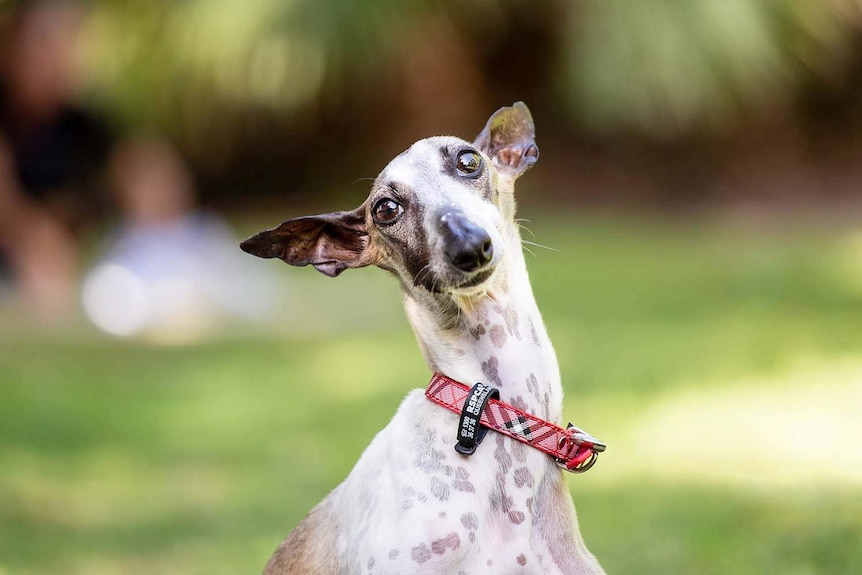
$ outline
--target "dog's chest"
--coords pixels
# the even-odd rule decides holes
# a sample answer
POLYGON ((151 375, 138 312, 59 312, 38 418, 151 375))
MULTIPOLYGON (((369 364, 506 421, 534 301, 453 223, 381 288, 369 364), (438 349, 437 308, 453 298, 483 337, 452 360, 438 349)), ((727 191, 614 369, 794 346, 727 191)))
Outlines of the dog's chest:
POLYGON ((414 392, 408 397, 390 424, 377 436, 345 483, 339 488, 340 506, 348 506, 350 516, 342 524, 348 526, 341 539, 347 562, 364 573, 388 574, 437 573, 542 573, 541 544, 537 547, 534 510, 539 486, 547 473, 556 471, 546 455, 501 435, 490 433, 472 457, 463 456, 454 451, 457 417, 428 402, 421 393, 414 392))
MULTIPOLYGON (((339 491, 338 507, 348 510, 340 543, 345 562, 357 573, 396 574, 430 573, 499 574, 554 573, 550 554, 537 526, 540 488, 548 477, 559 477, 559 472, 546 454, 499 434, 490 431, 473 456, 465 457, 455 451, 458 416, 428 401, 419 390, 410 393, 388 426, 376 437, 339 491)), ((502 400, 547 419, 557 420, 561 405, 559 374, 553 349, 531 296, 524 302, 513 292, 484 300, 461 316, 461 329, 443 332, 423 320, 419 312, 410 316, 432 368, 466 383, 481 381, 499 389, 502 400)))

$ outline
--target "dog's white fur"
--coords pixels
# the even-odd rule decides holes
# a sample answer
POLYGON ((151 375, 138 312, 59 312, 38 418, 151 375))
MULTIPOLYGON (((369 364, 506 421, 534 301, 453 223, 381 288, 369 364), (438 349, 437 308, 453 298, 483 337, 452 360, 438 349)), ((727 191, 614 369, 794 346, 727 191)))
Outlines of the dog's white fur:
MULTIPOLYGON (((582 541, 574 507, 562 472, 546 454, 491 431, 472 457, 465 457, 454 451, 458 416, 428 401, 421 389, 410 392, 388 425, 375 437, 344 482, 319 504, 279 547, 265 570, 266 575, 310 573, 337 574, 598 574, 604 572, 582 541)), ((554 422, 561 422, 562 390, 557 360, 532 293, 514 213, 513 187, 517 174, 506 173, 498 158, 482 153, 494 193, 489 198, 466 190, 457 178, 447 174, 439 148, 464 142, 450 137, 421 140, 391 162, 380 175, 376 188, 393 181, 412 190, 412 198, 424 207, 421 225, 425 226, 430 252, 429 269, 443 278, 446 273, 440 234, 435 232, 440 211, 459 210, 489 233, 494 246, 493 275, 477 287, 444 289, 442 295, 412 284, 401 266, 389 263, 405 286, 405 308, 429 368, 466 383, 482 381, 499 388, 501 399, 554 422)), ((369 250, 383 243, 369 226, 369 250)))

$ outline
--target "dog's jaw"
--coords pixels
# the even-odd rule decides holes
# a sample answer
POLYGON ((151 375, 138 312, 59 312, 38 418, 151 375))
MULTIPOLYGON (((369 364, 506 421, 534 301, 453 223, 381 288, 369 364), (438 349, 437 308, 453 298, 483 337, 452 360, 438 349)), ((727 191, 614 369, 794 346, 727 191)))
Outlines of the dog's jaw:
POLYGON ((429 369, 467 383, 482 381, 499 388, 503 399, 524 404, 524 408, 553 421, 560 419, 562 403, 562 389, 556 356, 532 293, 517 230, 513 227, 506 234, 505 258, 500 262, 489 280, 471 292, 432 295, 408 291, 405 298, 405 309, 429 369))

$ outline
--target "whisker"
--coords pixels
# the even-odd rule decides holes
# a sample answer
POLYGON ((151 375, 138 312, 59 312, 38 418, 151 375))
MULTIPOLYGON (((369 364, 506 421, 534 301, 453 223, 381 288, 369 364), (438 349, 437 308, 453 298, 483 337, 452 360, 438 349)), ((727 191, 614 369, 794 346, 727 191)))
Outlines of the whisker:
POLYGON ((440 280, 439 276, 435 276, 432 280, 431 286, 431 290, 430 290, 432 294, 436 294, 437 286, 437 285, 440 280))
POLYGON ((422 267, 415 277, 414 276, 413 284, 410 288, 410 294, 412 297, 414 289, 420 285, 424 280, 428 273, 430 273, 430 263, 422 267))
MULTIPOLYGON (((530 229, 524 225, 517 222, 516 223, 519 228, 525 231, 531 235, 534 239, 536 237, 534 232, 530 229)), ((528 220, 523 220, 526 221, 528 220)))
POLYGON ((360 177, 355 180, 350 184, 353 185, 361 181, 373 181, 377 178, 371 177, 360 177))
POLYGON ((522 240, 522 244, 525 244, 550 250, 550 251, 559 252, 560 250, 558 249, 533 242, 532 241, 522 240))
POLYGON ((416 289, 421 283, 424 279, 423 274, 430 273, 430 263, 422 267, 416 275, 413 280, 412 285, 408 286, 410 291, 408 293, 409 297, 413 297, 416 289))

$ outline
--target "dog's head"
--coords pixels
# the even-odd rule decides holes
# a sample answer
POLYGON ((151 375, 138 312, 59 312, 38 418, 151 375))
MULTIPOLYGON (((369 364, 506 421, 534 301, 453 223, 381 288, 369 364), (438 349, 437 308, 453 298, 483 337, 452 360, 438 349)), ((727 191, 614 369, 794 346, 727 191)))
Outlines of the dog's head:
POLYGON ((244 251, 263 258, 279 258, 293 266, 313 265, 318 271, 333 277, 348 268, 376 265, 395 273, 406 286, 420 286, 434 293, 468 294, 481 289, 493 275, 509 246, 508 240, 514 231, 514 181, 538 159, 534 125, 526 104, 518 102, 511 107, 503 107, 492 116, 473 143, 454 137, 434 137, 420 140, 390 162, 377 178, 367 199, 356 210, 290 219, 273 229, 258 233, 240 244, 244 251))

